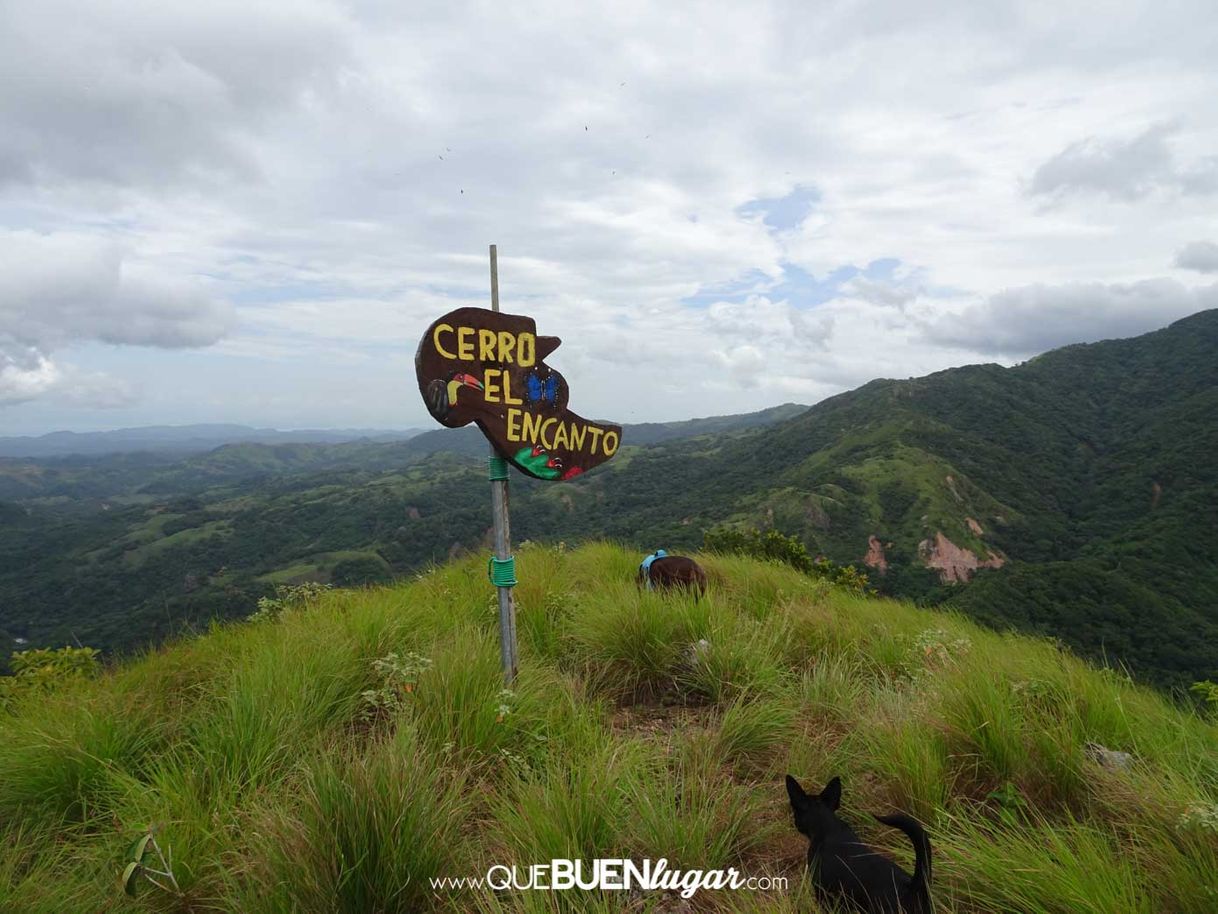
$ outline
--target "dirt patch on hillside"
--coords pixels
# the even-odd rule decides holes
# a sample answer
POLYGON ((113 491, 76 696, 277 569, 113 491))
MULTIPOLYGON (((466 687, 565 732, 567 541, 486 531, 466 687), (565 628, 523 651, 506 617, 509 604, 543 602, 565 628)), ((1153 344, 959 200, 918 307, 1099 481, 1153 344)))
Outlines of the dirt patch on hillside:
POLYGON ((941 580, 945 583, 964 583, 970 580, 973 574, 980 568, 1001 568, 1005 563, 1005 558, 997 553, 990 554, 983 560, 970 550, 958 546, 950 541, 941 531, 937 531, 933 540, 927 539, 919 543, 919 554, 926 566, 939 572, 941 580))
POLYGON ((878 537, 873 534, 868 537, 868 550, 864 560, 864 564, 876 570, 881 574, 886 573, 888 566, 884 551, 884 547, 878 537))

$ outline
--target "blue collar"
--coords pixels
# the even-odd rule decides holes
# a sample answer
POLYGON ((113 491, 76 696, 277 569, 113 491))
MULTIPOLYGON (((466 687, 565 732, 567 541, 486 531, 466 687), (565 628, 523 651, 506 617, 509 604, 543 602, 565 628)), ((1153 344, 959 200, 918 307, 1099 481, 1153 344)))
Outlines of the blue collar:
POLYGON ((666 551, 661 549, 647 556, 643 561, 640 566, 644 572, 648 572, 652 563, 658 558, 668 557, 666 551))

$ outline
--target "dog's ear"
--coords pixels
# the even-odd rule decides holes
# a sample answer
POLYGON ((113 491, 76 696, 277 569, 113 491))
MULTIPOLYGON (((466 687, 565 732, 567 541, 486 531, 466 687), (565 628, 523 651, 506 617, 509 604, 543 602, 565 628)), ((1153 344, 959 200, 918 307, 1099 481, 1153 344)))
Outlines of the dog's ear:
POLYGON ((832 811, 836 811, 840 805, 842 786, 840 778, 835 776, 826 786, 819 796, 820 800, 832 811))
POLYGON ((808 800, 808 796, 796 779, 788 773, 786 776, 786 785, 790 801, 793 807, 800 807, 806 804, 808 800))

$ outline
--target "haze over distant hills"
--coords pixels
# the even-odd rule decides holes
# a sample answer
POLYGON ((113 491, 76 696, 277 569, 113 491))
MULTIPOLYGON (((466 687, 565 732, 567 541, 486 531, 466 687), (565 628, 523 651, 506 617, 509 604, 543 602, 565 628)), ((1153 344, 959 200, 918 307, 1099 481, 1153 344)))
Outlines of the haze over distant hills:
POLYGON ((421 433, 421 429, 392 430, 372 429, 281 430, 232 424, 193 424, 177 426, 151 426, 92 432, 58 431, 38 436, 0 437, 0 457, 25 457, 90 456, 129 452, 178 453, 207 451, 227 444, 242 443, 278 444, 283 443, 336 443, 365 439, 380 441, 406 440, 421 433))
MULTIPOLYGON (((38 436, 0 437, 0 458, 45 458, 75 456, 97 456, 127 453, 200 453, 231 444, 253 443, 270 445, 290 443, 333 444, 364 440, 376 442, 405 441, 423 435, 422 449, 461 452, 485 449, 485 440, 473 425, 461 430, 441 429, 307 429, 285 430, 221 423, 217 424, 160 425, 91 432, 57 431, 38 436)), ((686 435, 743 429, 789 417, 805 410, 806 406, 790 403, 752 413, 630 425, 630 444, 652 444, 686 435)))

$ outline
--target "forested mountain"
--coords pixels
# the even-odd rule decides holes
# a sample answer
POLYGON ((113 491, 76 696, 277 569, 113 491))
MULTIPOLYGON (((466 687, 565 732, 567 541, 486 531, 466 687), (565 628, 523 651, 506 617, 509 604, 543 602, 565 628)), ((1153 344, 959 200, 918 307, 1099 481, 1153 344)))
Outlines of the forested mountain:
POLYGON ((981 619, 1054 634, 1093 656, 1123 661, 1147 677, 1174 683, 1218 674, 1218 311, 1208 311, 1139 338, 1065 347, 1012 368, 974 365, 908 381, 881 380, 819 404, 790 422, 709 451, 685 445, 639 455, 626 470, 635 484, 600 482, 610 536, 630 533, 611 521, 629 515, 632 529, 649 529, 658 540, 681 539, 684 532, 724 518, 773 525, 839 562, 866 562, 881 590, 936 603, 945 601, 981 619))
MULTIPOLYGON (((516 539, 615 538, 642 548, 693 546, 715 524, 742 523, 797 535, 814 551, 839 562, 865 565, 877 589, 930 604, 946 603, 984 621, 1056 635, 1087 655, 1125 664, 1144 678, 1172 687, 1218 674, 1218 314, 1210 310, 1143 337, 1061 348, 1014 367, 972 365, 912 380, 878 380, 805 410, 788 406, 759 419, 702 420, 678 429, 627 429, 622 453, 602 469, 562 485, 513 477, 513 531, 516 539)), ((351 582, 401 575, 460 550, 484 548, 489 519, 483 441, 468 429, 427 433, 406 442, 228 447, 182 460, 129 454, 91 461, 0 462, 0 608, 0 630, 33 643, 80 641, 110 648, 131 646, 217 615, 244 614, 274 582, 311 579, 351 582)))

